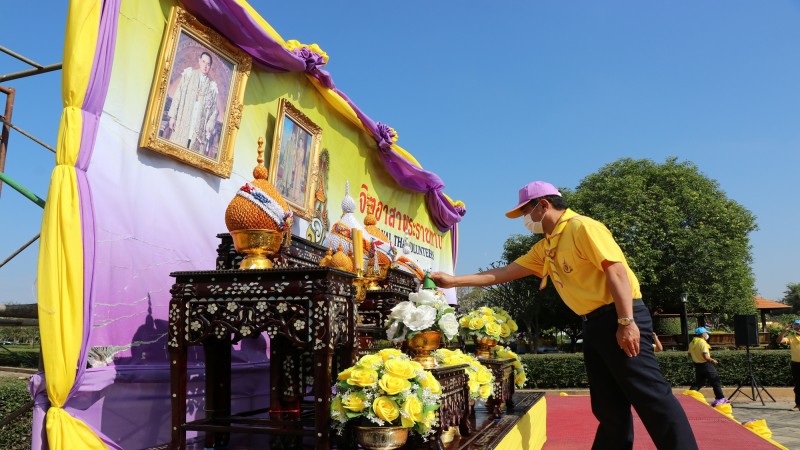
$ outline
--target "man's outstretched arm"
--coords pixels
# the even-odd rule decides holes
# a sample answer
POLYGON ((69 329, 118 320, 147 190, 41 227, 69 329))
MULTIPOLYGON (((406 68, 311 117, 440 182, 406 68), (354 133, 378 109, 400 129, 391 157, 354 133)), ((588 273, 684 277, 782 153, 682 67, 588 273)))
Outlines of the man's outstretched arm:
POLYGON ((430 278, 440 287, 445 288, 471 286, 477 287, 482 286, 489 286, 512 281, 526 276, 535 275, 533 271, 514 262, 509 265, 488 270, 484 272, 468 275, 455 276, 441 272, 435 272, 430 274, 430 278))

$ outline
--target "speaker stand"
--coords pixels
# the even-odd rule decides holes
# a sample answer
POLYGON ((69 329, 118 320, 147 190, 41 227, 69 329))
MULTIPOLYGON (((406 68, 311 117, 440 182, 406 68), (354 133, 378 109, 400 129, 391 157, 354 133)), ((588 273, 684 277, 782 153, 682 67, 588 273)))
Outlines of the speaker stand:
POLYGON ((767 390, 766 388, 761 385, 755 376, 752 369, 751 358, 749 349, 749 345, 746 345, 746 352, 747 368, 748 374, 745 378, 739 385, 733 393, 729 396, 729 400, 733 400, 736 395, 740 393, 752 401, 756 401, 756 397, 760 400, 763 407, 765 404, 764 400, 761 395, 761 391, 767 394, 772 401, 777 402, 767 390), (749 385, 751 389, 751 395, 747 395, 746 391, 743 391, 741 387, 749 385))

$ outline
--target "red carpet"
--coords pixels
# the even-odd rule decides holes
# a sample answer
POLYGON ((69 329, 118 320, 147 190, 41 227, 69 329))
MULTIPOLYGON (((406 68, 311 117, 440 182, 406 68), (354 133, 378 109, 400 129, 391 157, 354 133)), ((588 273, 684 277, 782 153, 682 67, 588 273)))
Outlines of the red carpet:
MULTIPOLYGON (((575 450, 590 449, 592 444, 598 423, 592 413, 588 396, 547 396, 547 440, 543 450, 575 450)), ((774 445, 758 436, 744 427, 710 407, 688 396, 677 396, 689 419, 701 450, 737 450, 776 449, 774 445)), ((634 411, 634 450, 656 449, 641 421, 634 411)), ((732 416, 736 417, 736 409, 734 404, 732 416)))

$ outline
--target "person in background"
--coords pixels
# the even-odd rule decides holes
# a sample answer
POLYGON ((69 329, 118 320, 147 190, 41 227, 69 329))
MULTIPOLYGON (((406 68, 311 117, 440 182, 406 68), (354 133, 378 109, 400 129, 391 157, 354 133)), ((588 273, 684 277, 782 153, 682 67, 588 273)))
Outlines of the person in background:
POLYGON ((568 209, 566 202, 559 191, 550 183, 536 180, 520 188, 517 205, 505 214, 509 218, 523 218, 525 227, 532 233, 545 235, 527 253, 509 265, 470 275, 455 276, 437 271, 430 276, 439 287, 490 286, 533 275, 541 278, 540 290, 550 280, 566 305, 583 319, 584 359, 590 387, 591 410, 599 422, 592 449, 632 449, 634 439, 632 405, 636 410, 657 448, 679 450, 698 449, 696 440, 686 415, 660 370, 651 345, 640 346, 641 337, 652 335, 652 318, 642 299, 638 280, 630 268, 621 249, 605 225, 568 209))
POLYGON ((796 319, 793 323, 786 327, 779 335, 777 341, 782 344, 789 345, 791 353, 791 361, 790 365, 794 383, 795 405, 793 409, 800 411, 800 319, 796 319))
POLYGON ((715 366, 719 362, 710 356, 710 346, 707 342, 708 336, 708 330, 704 327, 699 327, 695 329, 696 336, 690 343, 688 349, 688 356, 694 364, 695 372, 695 382, 689 389, 699 391, 707 382, 712 386, 715 398, 711 405, 712 407, 721 404, 730 403, 725 397, 722 390, 720 380, 715 366))
POLYGON ((653 348, 654 352, 661 352, 664 350, 663 346, 655 332, 652 333, 653 344, 653 348))

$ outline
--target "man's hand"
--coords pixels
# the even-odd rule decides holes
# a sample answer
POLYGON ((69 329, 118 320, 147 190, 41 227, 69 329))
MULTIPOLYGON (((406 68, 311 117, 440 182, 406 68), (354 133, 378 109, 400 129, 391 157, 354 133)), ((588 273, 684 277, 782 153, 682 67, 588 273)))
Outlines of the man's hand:
POLYGON ((616 334, 617 341, 620 347, 628 357, 634 357, 638 355, 640 351, 640 332, 638 327, 634 321, 631 324, 626 326, 620 325, 618 326, 616 334))
POLYGON ((434 272, 429 274, 429 276, 434 282, 438 287, 445 288, 449 288, 454 286, 454 276, 441 272, 434 272))
POLYGON ((173 129, 174 131, 175 125, 175 118, 169 118, 168 125, 169 129, 173 129))

